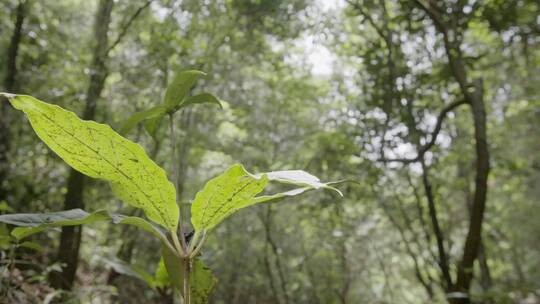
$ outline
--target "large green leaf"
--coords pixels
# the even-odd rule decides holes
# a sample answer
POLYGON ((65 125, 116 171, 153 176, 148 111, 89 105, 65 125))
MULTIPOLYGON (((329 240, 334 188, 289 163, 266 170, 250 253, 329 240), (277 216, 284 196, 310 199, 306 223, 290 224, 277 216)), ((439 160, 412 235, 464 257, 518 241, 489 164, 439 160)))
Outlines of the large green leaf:
POLYGON ((38 136, 57 154, 73 168, 90 177, 104 179, 110 182, 114 193, 120 198, 136 207, 142 208, 150 219, 172 231, 176 231, 179 215, 179 211, 176 201, 175 188, 168 179, 164 171, 149 158, 141 147, 116 133, 107 125, 79 119, 73 112, 67 111, 57 106, 40 101, 30 96, 0 93, 8 98, 14 107, 25 112, 38 136))
POLYGON ((297 170, 285 171, 277 171, 253 175, 248 172, 240 165, 236 164, 231 167, 222 174, 209 181, 196 195, 191 208, 192 213, 191 220, 193 225, 196 230, 209 230, 213 228, 227 217, 238 210, 258 203, 269 202, 274 202, 289 197, 298 195, 310 190, 321 189, 331 189, 341 195, 341 192, 335 188, 323 183, 316 177, 304 171, 297 170), (271 195, 256 196, 265 189, 269 181, 274 181, 299 186, 299 188, 271 195))
POLYGON ((169 111, 173 111, 177 110, 199 78, 206 75, 204 72, 196 70, 186 70, 178 73, 173 80, 168 86, 166 91, 164 104, 169 111))
POLYGON ((158 228, 142 218, 115 214, 111 214, 105 210, 99 210, 92 213, 89 213, 81 209, 73 209, 64 211, 47 213, 30 213, 10 214, 0 215, 0 222, 20 226, 12 230, 11 235, 18 240, 22 239, 50 228, 88 224, 99 221, 105 221, 110 220, 116 224, 121 224, 132 225, 142 229, 150 233, 159 239, 164 246, 172 247, 166 237, 158 228))
POLYGON ((196 230, 210 230, 231 214, 238 210, 251 205, 256 195, 263 191, 269 181, 265 174, 259 178, 250 175, 241 165, 237 164, 231 167, 222 174, 214 178, 207 183, 202 190, 197 193, 192 204, 191 213, 191 219, 193 226, 196 230))

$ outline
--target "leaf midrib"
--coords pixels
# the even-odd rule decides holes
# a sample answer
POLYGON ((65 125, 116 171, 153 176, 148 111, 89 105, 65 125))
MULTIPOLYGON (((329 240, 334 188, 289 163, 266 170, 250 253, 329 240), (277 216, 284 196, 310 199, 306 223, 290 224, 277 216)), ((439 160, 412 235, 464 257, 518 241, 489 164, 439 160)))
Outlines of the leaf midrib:
MULTIPOLYGON (((149 205, 153 207, 167 224, 170 224, 169 218, 164 216, 164 214, 156 205, 152 203, 153 201, 149 195, 144 191, 135 183, 133 181, 131 177, 130 177, 118 168, 111 163, 110 161, 105 158, 98 152, 100 150, 95 150, 84 142, 79 139, 67 130, 57 123, 43 112, 36 111, 44 117, 49 121, 55 125, 61 130, 70 136, 78 142, 93 152, 97 155, 104 161, 110 165, 113 169, 122 175, 144 195, 149 203, 149 205)), ((162 196, 161 198, 162 203, 164 202, 162 196)))

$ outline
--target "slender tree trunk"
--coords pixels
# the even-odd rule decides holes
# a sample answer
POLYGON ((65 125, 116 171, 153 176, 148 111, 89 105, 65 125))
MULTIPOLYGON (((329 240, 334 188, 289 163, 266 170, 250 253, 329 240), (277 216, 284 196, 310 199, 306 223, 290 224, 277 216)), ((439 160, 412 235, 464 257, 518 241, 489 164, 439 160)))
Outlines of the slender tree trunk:
POLYGON ((490 167, 488 146, 487 141, 486 112, 483 93, 483 84, 481 79, 476 79, 471 83, 468 78, 466 65, 461 52, 461 42, 456 34, 457 29, 453 24, 446 22, 441 14, 440 2, 430 0, 426 2, 419 0, 415 0, 416 5, 426 13, 433 22, 435 27, 443 36, 443 41, 447 59, 454 78, 458 84, 465 101, 471 106, 474 129, 476 164, 476 173, 473 199, 470 214, 469 225, 461 260, 458 265, 456 282, 449 290, 448 301, 453 304, 466 304, 471 303, 470 294, 470 288, 474 272, 473 266, 478 256, 482 240, 482 227, 487 197, 488 184, 487 184, 490 167))
POLYGON ((437 245, 439 257, 438 263, 441 270, 443 281, 444 288, 447 289, 452 286, 452 279, 451 279, 447 253, 444 244, 444 236, 439 222, 438 217, 434 196, 431 184, 430 184, 426 165, 424 160, 422 156, 421 162, 422 170, 422 179, 424 187, 425 193, 428 203, 428 207, 429 213, 433 228, 437 245))
MULTIPOLYGON (((487 255, 483 240, 482 239, 479 246, 478 257, 479 266, 480 274, 480 284, 483 290, 484 294, 482 304, 489 304, 493 303, 494 299, 489 295, 489 293, 493 285, 491 274, 487 260, 487 255)), ((464 198, 470 217, 473 204, 473 194, 470 188, 470 179, 469 168, 473 167, 473 164, 471 162, 459 160, 458 163, 458 179, 465 181, 466 185, 464 191, 464 198)), ((457 137, 462 137, 466 134, 461 134, 458 128, 457 137)))
MULTIPOLYGON (((270 247, 271 251, 274 255, 275 259, 275 268, 277 272, 279 279, 279 286, 283 295, 283 299, 285 304, 290 303, 290 298, 288 293, 287 284, 284 272, 282 263, 279 252, 278 247, 275 241, 272 237, 271 229, 272 213, 272 206, 267 206, 265 217, 261 217, 265 229, 266 243, 270 247)), ((272 282, 273 278, 271 270, 268 273, 270 281, 272 282)), ((267 248, 265 245, 265 250, 267 248)))
MULTIPOLYGON (((86 96, 86 103, 82 118, 88 120, 93 119, 95 116, 97 101, 101 95, 108 72, 105 63, 107 55, 108 45, 108 34, 114 0, 101 0, 95 17, 94 26, 94 39, 95 43, 92 62, 90 68, 91 73, 86 96)), ((54 273, 51 277, 51 284, 55 287, 70 290, 73 285, 78 262, 79 250, 81 240, 82 226, 71 226, 62 228, 57 260, 64 265, 61 273, 54 273)), ((67 191, 64 203, 64 209, 84 208, 84 192, 86 181, 86 177, 77 171, 71 169, 69 175, 67 182, 67 191)))
POLYGON ((474 83, 474 92, 465 95, 471 106, 474 125, 474 130, 476 157, 476 167, 475 190, 470 215, 469 227, 462 258, 458 268, 457 280, 454 287, 454 291, 467 294, 467 298, 454 300, 450 301, 453 303, 470 303, 469 292, 470 287, 473 276, 473 265, 478 256, 482 241, 481 237, 484 214, 487 197, 487 182, 490 168, 489 159, 489 154, 487 141, 486 118, 485 107, 483 97, 483 87, 481 79, 477 79, 474 83))
MULTIPOLYGON (((6 92, 14 92, 17 88, 17 59, 19 48, 22 38, 22 31, 24 20, 26 16, 26 1, 20 0, 16 8, 16 17, 14 27, 7 53, 5 77, 3 85, 6 92)), ((11 107, 9 103, 4 101, 0 101, 0 201, 6 200, 8 191, 7 186, 4 182, 8 180, 9 168, 10 133, 11 118, 9 112, 11 107)))

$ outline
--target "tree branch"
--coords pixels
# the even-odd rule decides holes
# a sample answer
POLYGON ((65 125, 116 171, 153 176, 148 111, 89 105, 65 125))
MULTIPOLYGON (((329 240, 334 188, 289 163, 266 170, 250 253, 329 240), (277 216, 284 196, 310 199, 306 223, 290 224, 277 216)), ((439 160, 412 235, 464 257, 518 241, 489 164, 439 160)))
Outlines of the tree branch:
POLYGON ((422 179, 427 200, 428 200, 428 208, 433 228, 438 249, 439 257, 438 263, 441 270, 443 279, 446 285, 445 288, 450 288, 452 284, 449 267, 448 258, 444 245, 444 237, 439 222, 436 208, 435 201, 432 189, 429 179, 426 166, 425 165, 423 157, 420 162, 422 166, 422 179))
POLYGON ((138 8, 135 12, 121 28, 120 32, 117 37, 114 41, 107 49, 105 54, 109 54, 121 41, 127 33, 128 30, 131 25, 138 16, 154 1, 152 0, 148 0, 145 4, 138 8))
MULTIPOLYGON (((379 35, 382 38, 387 42, 387 36, 384 32, 383 29, 378 26, 375 22, 371 15, 367 13, 359 3, 351 1, 352 0, 347 0, 345 1, 355 9, 359 11, 362 16, 366 19, 379 35)), ((389 44, 388 47, 390 48, 389 44)))
POLYGON ((442 125, 447 114, 455 109, 460 106, 467 103, 465 100, 459 100, 449 104, 441 110, 438 116, 435 128, 431 134, 431 138, 429 142, 422 146, 420 148, 416 157, 412 158, 403 158, 387 159, 383 156, 379 161, 386 163, 391 162, 399 162, 407 164, 421 161, 424 157, 425 153, 429 151, 435 144, 438 136, 442 128, 442 125))

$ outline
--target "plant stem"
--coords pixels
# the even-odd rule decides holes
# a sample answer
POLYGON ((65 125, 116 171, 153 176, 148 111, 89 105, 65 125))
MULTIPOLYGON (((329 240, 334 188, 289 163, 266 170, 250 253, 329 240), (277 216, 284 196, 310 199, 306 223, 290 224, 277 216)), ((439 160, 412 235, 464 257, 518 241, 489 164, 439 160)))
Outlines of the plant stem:
POLYGON ((197 244, 194 245, 193 250, 189 250, 189 252, 188 253, 190 258, 194 258, 198 253, 201 249, 206 239, 206 231, 203 230, 203 232, 202 237, 198 240, 197 244))
POLYGON ((172 238, 174 246, 175 251, 181 256, 186 256, 188 253, 189 252, 185 250, 180 243, 178 236, 176 233, 171 233, 172 238))
MULTIPOLYGON (((173 115, 171 112, 169 115, 170 129, 170 133, 171 141, 170 139, 171 147, 171 158, 174 175, 174 184, 176 192, 176 198, 177 202, 180 212, 178 228, 180 236, 180 241, 182 250, 184 254, 187 254, 187 246, 185 240, 183 229, 183 220, 181 207, 178 189, 177 189, 179 181, 179 177, 178 164, 176 150, 176 137, 174 129, 174 122, 173 115)), ((178 240, 178 236, 176 236, 176 243, 178 240)), ((175 240, 174 235, 172 240, 175 240)))
POLYGON ((190 283, 191 261, 189 254, 189 250, 184 236, 183 227, 182 206, 180 203, 180 199, 178 190, 179 176, 178 163, 176 149, 176 138, 174 124, 173 113, 169 114, 171 145, 171 158, 174 175, 174 184, 176 192, 176 198, 180 213, 178 228, 178 233, 172 233, 172 239, 180 255, 184 257, 183 260, 184 264, 183 275, 184 304, 190 304, 190 283), (178 240, 178 234, 180 234, 180 243, 178 240))
POLYGON ((191 265, 191 261, 190 257, 186 257, 184 260, 184 274, 183 278, 184 280, 183 284, 184 294, 184 304, 191 304, 190 293, 190 279, 191 265))

